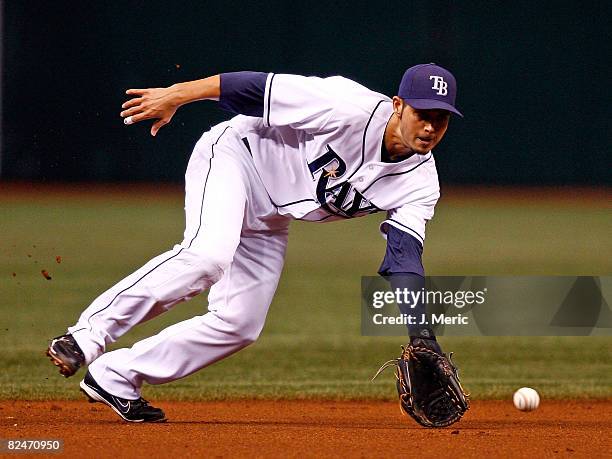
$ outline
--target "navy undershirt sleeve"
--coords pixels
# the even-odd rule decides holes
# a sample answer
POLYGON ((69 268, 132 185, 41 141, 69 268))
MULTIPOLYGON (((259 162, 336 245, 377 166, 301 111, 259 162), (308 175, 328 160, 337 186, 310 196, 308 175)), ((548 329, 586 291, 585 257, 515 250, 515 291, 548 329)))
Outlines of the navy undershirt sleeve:
POLYGON ((220 90, 219 107, 233 113, 259 117, 263 117, 263 104, 266 81, 269 73, 248 71, 220 73, 220 90))
POLYGON ((424 269, 422 263, 422 256, 423 248, 420 241, 410 234, 398 229, 392 225, 388 225, 387 238, 387 245, 384 259, 378 271, 380 275, 385 276, 402 273, 412 273, 420 276, 424 276, 424 269))
MULTIPOLYGON (((425 291, 424 269, 422 263, 422 256, 423 248, 420 242, 413 236, 390 225, 389 224, 387 235, 387 246, 384 259, 378 273, 390 282, 392 290, 425 291)), ((398 306, 402 314, 414 316, 419 323, 413 324, 407 324, 408 332, 411 337, 423 337, 435 339, 434 331, 425 324, 421 325, 420 320, 427 312, 426 306, 422 301, 418 301, 410 306, 399 302, 398 306)))

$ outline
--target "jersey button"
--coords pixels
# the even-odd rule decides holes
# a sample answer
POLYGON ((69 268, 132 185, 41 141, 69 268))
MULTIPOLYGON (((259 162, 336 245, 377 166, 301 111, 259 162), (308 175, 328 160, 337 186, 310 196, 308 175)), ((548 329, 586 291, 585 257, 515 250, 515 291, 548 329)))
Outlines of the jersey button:
POLYGON ((373 164, 372 166, 371 164, 369 167, 370 170, 373 170, 374 168, 373 164))
POLYGON ((363 180, 363 177, 361 177, 357 180, 360 182, 363 182, 364 178, 363 180))

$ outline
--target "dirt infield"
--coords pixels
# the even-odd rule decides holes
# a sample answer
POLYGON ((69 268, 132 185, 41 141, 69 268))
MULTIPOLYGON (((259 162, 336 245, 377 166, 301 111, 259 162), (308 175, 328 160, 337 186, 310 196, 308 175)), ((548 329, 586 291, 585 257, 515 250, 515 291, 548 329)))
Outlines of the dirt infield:
POLYGON ((382 402, 248 401, 214 402, 162 402, 156 404, 165 409, 169 422, 161 424, 129 424, 119 420, 114 413, 102 405, 91 405, 85 402, 0 402, 0 439, 32 438, 64 439, 64 454, 74 457, 404 457, 556 457, 561 456, 584 457, 604 457, 612 450, 612 401, 545 401, 536 412, 523 413, 516 410, 509 401, 477 401, 462 421, 446 429, 425 429, 399 414, 397 403, 382 402))

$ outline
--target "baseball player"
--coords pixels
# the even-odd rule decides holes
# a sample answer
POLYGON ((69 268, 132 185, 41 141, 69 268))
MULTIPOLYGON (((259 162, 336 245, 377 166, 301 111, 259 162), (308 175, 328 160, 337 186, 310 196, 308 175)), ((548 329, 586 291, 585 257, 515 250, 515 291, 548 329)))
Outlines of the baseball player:
MULTIPOLYGON (((46 353, 66 378, 83 366, 90 366, 80 386, 90 400, 106 404, 127 422, 164 422, 163 410, 151 406, 141 396, 142 383, 161 384, 180 379, 234 353, 255 341, 260 333, 281 274, 287 242, 289 222, 295 219, 324 223, 384 211, 387 215, 380 227, 388 242, 380 273, 393 279, 396 274, 422 280, 424 274, 421 258, 427 220, 431 219, 440 194, 433 149, 445 136, 451 112, 462 116, 455 106, 456 80, 448 70, 431 63, 408 68, 401 80, 397 96, 390 98, 340 76, 325 78, 254 72, 226 73, 165 88, 130 89, 121 114, 126 125, 154 119, 150 132, 154 137, 182 105, 200 100, 218 100, 220 107, 237 115, 207 131, 197 142, 186 170, 185 200, 186 226, 182 242, 155 258, 96 298, 66 334, 52 340, 46 353), (200 293, 209 288, 208 313, 176 324, 130 347, 105 353, 105 348, 133 327, 200 293)), ((430 328, 410 327, 411 340, 442 354, 430 328)))

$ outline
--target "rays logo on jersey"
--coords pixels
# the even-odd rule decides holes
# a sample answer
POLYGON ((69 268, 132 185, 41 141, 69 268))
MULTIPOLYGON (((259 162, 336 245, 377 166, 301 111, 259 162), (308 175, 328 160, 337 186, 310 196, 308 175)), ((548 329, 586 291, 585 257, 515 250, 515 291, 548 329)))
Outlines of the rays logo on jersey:
POLYGON ((307 165, 314 180, 318 174, 318 180, 316 190, 317 199, 323 208, 332 214, 346 218, 350 218, 377 212, 380 210, 369 201, 362 196, 347 180, 341 181, 346 172, 346 164, 338 154, 327 144, 327 152, 307 165))

